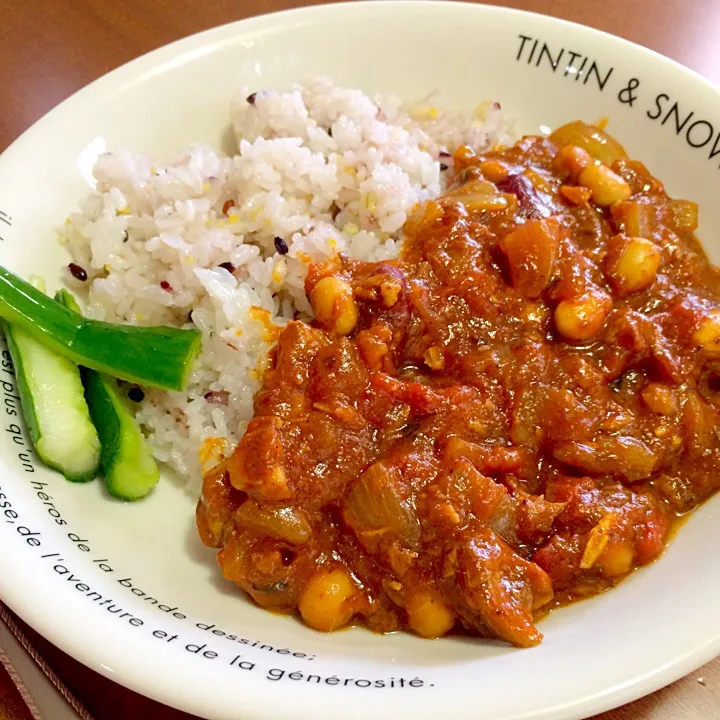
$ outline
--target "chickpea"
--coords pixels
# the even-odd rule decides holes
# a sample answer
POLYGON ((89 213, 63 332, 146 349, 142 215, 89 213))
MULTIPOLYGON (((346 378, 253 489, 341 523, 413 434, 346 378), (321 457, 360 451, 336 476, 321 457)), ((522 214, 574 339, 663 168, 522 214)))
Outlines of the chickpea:
POLYGON ((553 166, 556 171, 561 172, 566 172, 575 177, 585 168, 593 163, 593 159, 587 151, 580 147, 575 145, 566 145, 560 149, 553 160, 553 166))
POLYGON ((645 289, 654 282, 662 257, 661 251, 652 241, 639 237, 626 237, 620 234, 611 242, 607 265, 610 278, 616 289, 622 294, 628 294, 645 289))
POLYGON ((627 574, 632 570, 634 559, 634 551, 632 547, 620 542, 611 542, 604 550, 595 563, 595 567, 603 573, 607 577, 618 577, 627 574))
POLYGON ((428 638, 437 638, 446 634, 455 625, 455 615, 447 606, 436 592, 425 590, 410 597, 406 604, 410 628, 423 637, 428 638))
POLYGON ((612 301, 604 292, 597 290, 592 293, 576 298, 561 301, 556 308, 554 314, 555 323, 558 330, 562 335, 571 340, 586 341, 595 336, 601 329, 612 306, 612 301))
POLYGON ((353 297, 353 290, 349 283, 334 276, 327 276, 318 281, 310 293, 310 300, 318 322, 326 329, 341 335, 348 335, 355 327, 358 320, 358 309, 353 297))
POLYGON ((339 567, 329 571, 325 571, 312 576, 304 590, 299 603, 299 609, 302 617, 306 624, 319 631, 330 632, 347 624, 355 613, 355 601, 358 597, 358 590, 347 572, 339 567))
POLYGON ((716 310, 702 319, 693 334, 693 342, 700 347, 707 353, 713 355, 720 355, 720 311, 716 310))
POLYGON ((578 184, 590 190, 592 199, 598 206, 609 206, 628 199, 632 193, 629 184, 621 177, 605 165, 588 164, 578 175, 578 184))

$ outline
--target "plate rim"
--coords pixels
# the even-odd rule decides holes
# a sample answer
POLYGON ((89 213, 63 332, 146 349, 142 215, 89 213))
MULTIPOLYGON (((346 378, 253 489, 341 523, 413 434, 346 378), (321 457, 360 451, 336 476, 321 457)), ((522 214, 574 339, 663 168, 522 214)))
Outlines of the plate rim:
MULTIPOLYGON (((218 44, 233 43, 236 35, 270 30, 277 24, 289 24, 333 12, 350 15, 384 7, 402 7, 410 13, 413 7, 438 11, 475 13, 489 17, 496 15, 528 18, 536 22, 597 38, 642 54, 652 62, 669 67, 689 78, 690 82, 720 97, 720 89, 700 73, 650 48, 605 31, 545 14, 513 8, 448 0, 358 0, 354 2, 334 2, 267 13, 214 26, 163 45, 108 71, 57 104, 14 139, 0 155, 0 168, 22 150, 46 124, 51 124, 57 114, 97 92, 120 92, 125 84, 140 80, 148 72, 160 75, 167 64, 179 61, 186 53, 203 48, 213 51, 218 44)), ((191 687, 180 693, 170 684, 157 684, 137 674, 126 673, 121 677, 102 661, 106 654, 90 642, 79 643, 71 628, 59 627, 54 616, 43 613, 40 606, 25 604, 24 592, 13 589, 2 571, 0 575, 1 600, 21 619, 62 651, 92 670, 131 690, 181 711, 200 713, 214 712, 213 717, 225 716, 227 709, 217 705, 212 708, 194 702, 191 687)), ((547 707, 522 715, 523 720, 568 720, 582 718, 626 704, 655 691, 685 676, 720 654, 720 634, 655 669, 620 684, 555 707, 547 707)), ((250 719, 278 718, 271 711, 270 691, 260 691, 257 696, 265 699, 267 705, 263 708, 251 706, 244 709, 250 719)), ((296 717, 304 719, 319 718, 321 714, 308 707, 296 707, 296 717)), ((14 562, 5 562, 0 553, 0 569, 11 567, 14 562)))

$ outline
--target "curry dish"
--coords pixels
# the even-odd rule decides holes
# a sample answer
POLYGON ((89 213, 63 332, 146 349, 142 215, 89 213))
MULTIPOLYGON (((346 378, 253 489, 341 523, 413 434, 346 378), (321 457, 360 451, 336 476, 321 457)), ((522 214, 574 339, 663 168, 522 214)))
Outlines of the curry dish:
POLYGON ((439 637, 457 628, 525 647, 543 639, 533 622, 557 605, 601 592, 659 556, 676 520, 717 490, 720 383, 720 295, 717 275, 694 236, 698 213, 694 203, 669 199, 661 183, 600 129, 575 121, 546 138, 526 137, 513 147, 478 156, 466 146, 447 159, 453 178, 445 195, 418 208, 406 224, 403 256, 398 262, 368 263, 338 258, 310 268, 305 287, 316 316, 311 324, 293 321, 281 333, 255 404, 255 415, 234 454, 206 475, 196 517, 203 542, 218 549, 222 573, 266 609, 299 613, 309 626, 326 632, 357 621, 380 633, 408 628, 425 637, 439 637))

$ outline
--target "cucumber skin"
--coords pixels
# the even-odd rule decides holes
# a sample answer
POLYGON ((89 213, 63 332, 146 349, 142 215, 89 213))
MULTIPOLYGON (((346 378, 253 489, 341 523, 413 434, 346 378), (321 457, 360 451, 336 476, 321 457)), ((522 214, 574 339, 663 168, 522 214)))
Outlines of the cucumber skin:
POLYGON ((15 371, 16 384, 25 422, 32 443, 43 464, 63 474, 66 479, 72 482, 83 483, 91 481, 96 477, 99 465, 93 469, 83 473, 72 473, 43 453, 40 444, 42 436, 32 397, 32 393, 26 379, 26 373, 23 363, 22 353, 17 343, 13 329, 6 321, 0 319, 0 327, 4 333, 15 371))
POLYGON ((110 397, 98 373, 85 368, 81 371, 85 392, 86 400, 90 409, 91 415, 98 431, 101 442, 101 465, 104 471, 112 464, 113 459, 118 453, 121 435, 120 421, 110 397))
POLYGON ((108 491, 112 495, 123 500, 134 501, 144 497, 152 490, 159 480, 160 472, 130 411, 117 387, 116 381, 95 371, 83 368, 82 373, 86 399, 101 442, 101 466, 103 470, 108 491), (132 466, 127 472, 126 465, 132 466))

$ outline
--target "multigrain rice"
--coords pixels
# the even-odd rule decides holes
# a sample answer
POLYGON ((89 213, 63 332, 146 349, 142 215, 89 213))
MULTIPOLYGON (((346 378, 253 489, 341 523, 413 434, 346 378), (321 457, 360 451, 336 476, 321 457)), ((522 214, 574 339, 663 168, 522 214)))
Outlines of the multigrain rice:
POLYGON ((203 348, 184 393, 147 389, 136 413, 158 458, 187 478, 193 493, 197 490, 202 468, 233 449, 252 415, 252 396, 259 387, 268 352, 280 330, 291 318, 311 314, 303 288, 308 265, 340 252, 357 259, 380 260, 397 256, 404 222, 414 205, 442 193, 449 152, 463 142, 480 150, 511 141, 511 122, 496 103, 486 103, 471 113, 446 113, 427 100, 408 109, 392 98, 374 101, 358 90, 339 88, 323 78, 285 92, 242 88, 231 110, 238 154, 228 157, 204 145, 195 144, 165 164, 124 150, 101 155, 94 170, 98 188, 61 227, 61 238, 87 276, 84 281, 68 270, 66 280, 77 289, 89 289, 88 312, 94 318, 145 325, 196 326, 203 334, 203 348))

